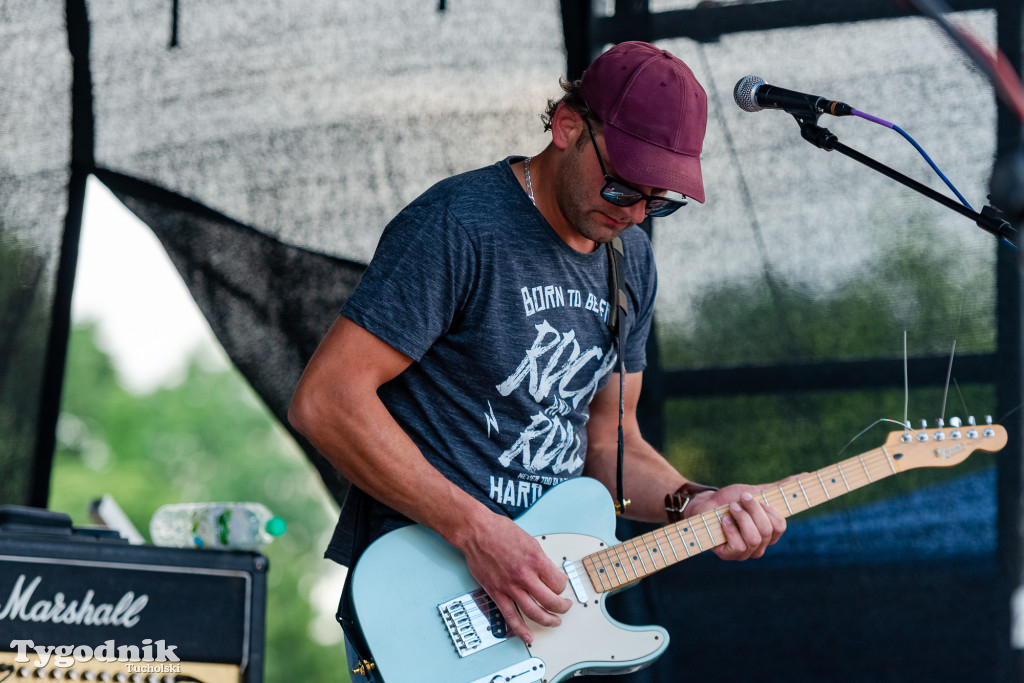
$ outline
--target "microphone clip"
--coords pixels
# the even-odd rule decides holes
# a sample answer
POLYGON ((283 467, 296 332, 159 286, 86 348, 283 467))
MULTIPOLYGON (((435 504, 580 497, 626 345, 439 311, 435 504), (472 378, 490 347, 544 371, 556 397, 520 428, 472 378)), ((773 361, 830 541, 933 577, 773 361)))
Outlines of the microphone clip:
POLYGON ((818 114, 804 113, 799 114, 793 113, 793 116, 799 124, 802 137, 811 144, 826 151, 833 151, 838 140, 837 136, 827 129, 817 125, 818 114))

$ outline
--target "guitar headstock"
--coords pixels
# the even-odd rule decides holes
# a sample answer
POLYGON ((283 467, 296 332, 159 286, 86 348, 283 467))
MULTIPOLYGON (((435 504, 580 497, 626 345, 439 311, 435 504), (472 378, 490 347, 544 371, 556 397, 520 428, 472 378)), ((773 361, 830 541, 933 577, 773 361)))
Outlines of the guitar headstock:
POLYGON ((924 424, 920 429, 911 429, 908 422, 907 430, 889 433, 884 446, 897 471, 926 467, 945 467, 959 464, 975 451, 996 452, 1005 447, 1008 438, 1005 428, 988 420, 988 424, 976 425, 972 417, 967 425, 961 425, 959 418, 951 418, 949 427, 940 426, 928 429, 924 424))

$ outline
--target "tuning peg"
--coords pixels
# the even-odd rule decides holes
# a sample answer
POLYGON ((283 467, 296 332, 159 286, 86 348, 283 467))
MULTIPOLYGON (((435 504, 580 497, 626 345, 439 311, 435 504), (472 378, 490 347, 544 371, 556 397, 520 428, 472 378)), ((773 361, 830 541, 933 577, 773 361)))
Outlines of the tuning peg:
POLYGON ((921 421, 921 429, 923 430, 927 429, 927 421, 923 419, 921 421))
POLYGON ((985 420, 987 425, 991 425, 993 424, 993 420, 991 415, 986 415, 986 416, 985 420))
POLYGON ((939 429, 940 429, 944 428, 945 424, 944 419, 940 417, 940 418, 937 419, 936 424, 939 429))
POLYGON ((954 428, 958 428, 962 426, 960 418, 956 416, 950 418, 950 426, 954 428))
POLYGON ((912 430, 912 425, 910 421, 906 420, 904 424, 904 427, 906 431, 908 431, 912 430))
POLYGON ((972 415, 968 417, 968 424, 971 426, 976 426, 976 422, 975 417, 972 415))

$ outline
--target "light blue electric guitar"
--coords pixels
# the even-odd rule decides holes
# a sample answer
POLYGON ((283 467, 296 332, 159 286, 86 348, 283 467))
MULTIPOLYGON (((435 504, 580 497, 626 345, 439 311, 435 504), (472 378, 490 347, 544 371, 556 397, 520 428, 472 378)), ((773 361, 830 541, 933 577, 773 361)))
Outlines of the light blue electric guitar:
MULTIPOLYGON (((352 595, 355 612, 373 659, 362 664, 386 683, 554 683, 582 673, 629 673, 650 664, 668 648, 669 634, 658 626, 632 627, 613 620, 605 609, 605 596, 666 567, 726 542, 720 523, 728 507, 708 511, 620 543, 615 537, 615 511, 607 489, 596 480, 580 477, 555 486, 517 520, 569 578, 565 596, 576 602, 556 628, 546 628, 527 620, 535 637, 531 647, 510 635, 497 608, 471 576, 460 552, 423 526, 409 526, 383 536, 367 549, 353 571, 352 595)), ((1006 445, 1006 429, 997 425, 953 427, 892 432, 883 446, 761 492, 764 503, 786 517, 853 490, 907 469, 956 465, 976 450, 995 453, 1006 445)))

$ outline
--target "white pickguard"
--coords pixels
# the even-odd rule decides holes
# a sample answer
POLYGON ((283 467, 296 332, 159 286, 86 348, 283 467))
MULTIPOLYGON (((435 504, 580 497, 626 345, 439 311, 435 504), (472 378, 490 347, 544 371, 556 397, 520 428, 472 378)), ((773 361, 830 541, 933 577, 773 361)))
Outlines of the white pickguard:
MULTIPOLYGON (((535 642, 529 647, 530 653, 544 661, 552 680, 562 680, 557 676, 566 676, 577 670, 586 673, 623 673, 640 668, 650 662, 666 648, 669 640, 667 632, 659 627, 630 627, 613 620, 607 613, 604 604, 605 593, 600 594, 590 591, 585 605, 576 600, 571 588, 567 588, 562 596, 574 601, 573 607, 562 618, 562 625, 555 628, 547 628, 528 620, 535 642)), ((565 558, 579 558, 602 549, 604 545, 600 538, 576 534, 551 534, 537 538, 545 551, 559 566, 565 558)))

